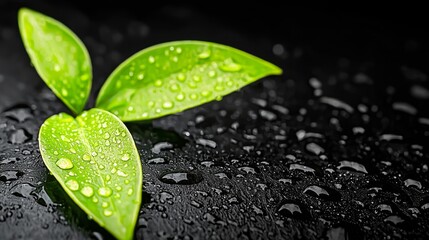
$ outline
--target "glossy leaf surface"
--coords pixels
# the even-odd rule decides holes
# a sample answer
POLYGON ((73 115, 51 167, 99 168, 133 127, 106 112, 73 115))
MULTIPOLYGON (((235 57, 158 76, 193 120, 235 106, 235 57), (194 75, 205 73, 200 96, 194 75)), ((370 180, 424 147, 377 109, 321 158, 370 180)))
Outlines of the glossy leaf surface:
POLYGON ((100 109, 92 109, 83 113, 75 119, 71 116, 63 113, 49 117, 41 127, 39 135, 39 144, 42 156, 45 164, 71 198, 93 219, 119 239, 132 239, 134 228, 140 207, 142 192, 142 171, 140 158, 131 135, 125 126, 115 115, 100 109))
POLYGON ((91 61, 87 50, 81 41, 71 30, 61 23, 54 19, 32 10, 24 8, 19 10, 18 19, 22 39, 26 50, 30 57, 32 63, 40 76, 54 93, 75 113, 80 113, 83 109, 87 101, 90 91, 92 79, 91 61))
POLYGON ((272 64, 254 56, 234 48, 214 43, 198 41, 178 41, 156 45, 138 52, 123 63, 112 73, 102 88, 97 99, 97 107, 113 112, 123 121, 136 121, 156 118, 188 109, 216 99, 219 100, 224 96, 244 86, 268 75, 277 75, 282 73, 281 69, 272 64))

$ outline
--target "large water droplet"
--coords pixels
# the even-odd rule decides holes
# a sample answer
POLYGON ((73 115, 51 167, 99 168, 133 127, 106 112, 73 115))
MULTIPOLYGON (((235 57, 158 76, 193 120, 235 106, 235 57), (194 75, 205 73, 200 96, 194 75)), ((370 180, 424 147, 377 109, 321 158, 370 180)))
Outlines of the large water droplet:
POLYGON ((80 192, 86 197, 92 197, 94 193, 94 192, 93 188, 89 186, 86 186, 82 188, 80 192))
POLYGON ((422 187, 422 186, 421 182, 416 180, 410 179, 406 179, 404 182, 405 186, 408 187, 414 187, 418 189, 421 189, 422 187))
POLYGON ((172 173, 168 173, 161 176, 160 179, 162 182, 170 184, 179 184, 186 185, 199 183, 203 179, 201 175, 198 173, 178 172, 174 172, 172 173))
POLYGON ((30 140, 31 136, 32 135, 25 130, 23 129, 19 129, 14 131, 13 131, 9 137, 9 142, 13 144, 21 144, 26 142, 30 140))
POLYGON ((197 56, 201 59, 206 59, 210 57, 211 55, 211 51, 208 49, 206 49, 197 56))
POLYGON ((322 187, 315 185, 311 185, 304 190, 304 193, 309 195, 317 197, 322 199, 334 201, 337 201, 341 199, 341 197, 340 193, 333 189, 326 187, 322 187))
POLYGON ((277 212, 284 216, 289 218, 289 217, 293 218, 302 219, 306 219, 310 217, 310 214, 304 205, 295 201, 287 200, 282 203, 277 212))
POLYGON ((103 211, 103 215, 107 217, 111 216, 113 213, 113 211, 106 209, 103 211))
POLYGON ((306 173, 310 173, 314 174, 316 171, 316 170, 310 167, 304 165, 298 164, 291 164, 289 168, 289 170, 298 170, 306 173))
POLYGON ((72 169, 73 168, 73 164, 70 159, 66 158, 60 158, 60 159, 56 161, 56 165, 60 168, 64 170, 72 169))
POLYGON ((112 193, 112 190, 108 187, 100 187, 98 190, 98 194, 101 196, 105 197, 109 197, 112 193))
POLYGON ((79 188, 79 184, 76 180, 72 179, 69 180, 65 183, 68 188, 73 191, 77 191, 79 188))
POLYGON ((320 102, 324 103, 333 107, 342 109, 350 113, 353 113, 354 111, 353 107, 352 107, 348 104, 342 101, 335 98, 327 97, 321 97, 320 100, 320 102))
POLYGON ((0 181, 6 182, 7 181, 12 181, 16 180, 21 176, 23 175, 23 172, 14 170, 6 170, 8 171, 4 171, 0 172, 0 181))
POLYGON ((346 170, 350 169, 355 171, 357 172, 366 173, 366 174, 368 173, 364 165, 361 164, 356 162, 344 160, 340 162, 340 166, 336 167, 339 169, 343 169, 346 170))
POLYGON ((218 67, 223 71, 228 72, 236 72, 241 70, 242 68, 242 66, 241 65, 236 63, 231 59, 228 59, 224 61, 225 62, 218 67))
POLYGON ((174 103, 169 101, 167 101, 163 103, 162 106, 164 109, 170 109, 174 107, 174 103))

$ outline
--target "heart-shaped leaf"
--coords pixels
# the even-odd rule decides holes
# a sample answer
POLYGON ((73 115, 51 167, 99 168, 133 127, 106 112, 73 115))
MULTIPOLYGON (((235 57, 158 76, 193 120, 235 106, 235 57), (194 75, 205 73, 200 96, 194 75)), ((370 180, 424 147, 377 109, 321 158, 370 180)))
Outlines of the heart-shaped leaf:
POLYGON ((97 99, 97 107, 113 112, 123 121, 133 121, 151 119, 178 112, 222 97, 248 84, 268 75, 278 75, 282 73, 281 69, 259 58, 234 48, 214 43, 195 41, 178 41, 156 45, 138 52, 123 63, 112 73, 102 88, 97 99))
POLYGON ((31 60, 39 75, 56 95, 75 113, 80 113, 83 109, 89 96, 92 79, 91 61, 87 50, 81 41, 71 30, 61 23, 54 19, 29 9, 24 8, 19 10, 18 20, 21 36, 27 52, 31 60))
POLYGON ((142 189, 142 172, 140 158, 131 135, 125 126, 115 115, 100 109, 92 109, 83 113, 75 119, 64 113, 52 116, 43 123, 39 135, 39 143, 42 156, 45 164, 70 197, 93 219, 119 239, 131 239, 141 203, 142 189))

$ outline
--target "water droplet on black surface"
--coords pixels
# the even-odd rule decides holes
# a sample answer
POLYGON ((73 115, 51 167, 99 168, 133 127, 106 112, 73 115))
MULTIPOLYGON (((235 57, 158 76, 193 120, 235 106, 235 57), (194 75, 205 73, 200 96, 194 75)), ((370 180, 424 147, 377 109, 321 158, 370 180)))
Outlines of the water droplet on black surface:
POLYGON ((153 153, 158 154, 163 150, 171 149, 173 148, 173 144, 172 144, 168 142, 158 142, 160 143, 156 143, 151 150, 152 150, 153 153))
POLYGON ((24 129, 19 129, 12 132, 9 137, 9 142, 13 144, 21 144, 29 141, 32 137, 33 136, 24 129))
POLYGON ((7 170, 9 171, 4 171, 0 172, 0 181, 6 182, 7 181, 12 181, 16 180, 25 173, 22 173, 24 172, 13 170, 7 170))
POLYGON ((26 198, 30 198, 31 197, 31 193, 37 188, 32 185, 27 183, 24 183, 16 185, 11 190, 13 195, 20 197, 26 198))
POLYGON ((352 170, 357 172, 366 173, 366 174, 368 173, 364 165, 361 164, 356 162, 344 160, 340 162, 340 166, 336 167, 339 169, 344 170, 352 170))
POLYGON ((319 145, 315 143, 307 143, 305 147, 307 151, 315 155, 320 155, 320 154, 325 152, 324 148, 323 148, 319 145))
POLYGON ((10 108, 4 112, 4 115, 9 118, 18 122, 23 122, 29 119, 33 119, 33 115, 31 109, 27 106, 23 105, 20 105, 10 108))
POLYGON ((390 205, 386 204, 379 204, 379 206, 378 204, 376 208, 380 211, 383 212, 391 213, 389 214, 393 213, 392 207, 390 205))
POLYGON ((405 186, 408 187, 414 187, 418 189, 421 189, 422 187, 422 186, 421 182, 416 180, 410 179, 406 179, 404 182, 405 186))
POLYGON ((210 223, 217 225, 219 225, 226 226, 227 224, 227 223, 223 221, 218 217, 210 213, 205 213, 203 216, 204 219, 210 223))
POLYGON ((315 185, 310 185, 312 186, 308 186, 303 192, 306 194, 316 197, 326 200, 335 201, 339 201, 341 198, 341 194, 337 191, 334 189, 329 188, 327 187, 323 187, 315 185))
POLYGON ((310 173, 314 174, 316 171, 316 170, 310 167, 300 164, 292 164, 289 166, 289 170, 298 170, 306 173, 310 173))
POLYGON ((203 178, 200 173, 188 172, 174 172, 170 173, 167 173, 161 176, 160 179, 162 182, 170 184, 177 184, 186 185, 195 184, 200 182, 204 179, 203 178))
POLYGON ((205 139, 199 138, 201 139, 198 139, 197 138, 196 143, 200 145, 205 146, 212 148, 216 148, 217 145, 215 141, 207 139, 205 139))
POLYGON ((164 164, 168 162, 163 158, 151 158, 153 159, 149 159, 148 162, 150 164, 164 164))
POLYGON ((285 200, 287 201, 283 201, 277 211, 279 213, 284 216, 289 218, 306 219, 310 218, 310 214, 307 209, 303 204, 296 201, 290 200, 285 200))

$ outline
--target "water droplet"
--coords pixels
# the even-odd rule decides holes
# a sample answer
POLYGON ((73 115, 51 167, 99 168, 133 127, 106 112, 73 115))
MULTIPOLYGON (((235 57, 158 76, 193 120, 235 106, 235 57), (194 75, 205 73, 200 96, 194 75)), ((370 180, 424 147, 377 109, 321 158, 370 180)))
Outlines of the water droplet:
POLYGON ((202 206, 202 204, 196 201, 192 200, 190 204, 195 207, 197 208, 201 208, 202 206))
POLYGON ((161 87, 163 85, 163 81, 159 79, 155 81, 154 84, 156 87, 161 87))
POLYGON ((316 155, 320 155, 320 154, 325 152, 324 148, 323 148, 317 144, 315 143, 310 143, 306 144, 306 147, 305 147, 307 151, 316 155))
POLYGON ((377 210, 378 209, 383 212, 392 213, 393 213, 393 211, 390 205, 384 204, 380 204, 377 206, 377 210))
POLYGON ((151 164, 162 164, 166 163, 165 159, 163 158, 155 158, 148 160, 148 163, 151 164))
POLYGON ((167 101, 163 103, 162 106, 164 109, 169 109, 173 108, 174 104, 173 102, 167 101))
POLYGON ((259 113, 262 118, 265 119, 269 121, 273 121, 277 119, 277 115, 274 113, 270 111, 261 109, 260 111, 259 109, 259 113))
POLYGON ((8 171, 4 171, 0 172, 0 181, 6 182, 7 181, 12 181, 16 180, 25 173, 22 173, 24 172, 13 170, 6 170, 8 171))
POLYGON ((128 189, 127 193, 129 196, 133 194, 133 189, 129 188, 131 189, 128 189))
POLYGON ((27 183, 22 183, 24 184, 19 184, 14 186, 11 190, 13 195, 18 197, 27 198, 33 197, 31 195, 31 193, 37 188, 32 185, 27 183))
POLYGON ((110 134, 106 132, 104 135, 104 139, 106 140, 110 138, 110 134))
POLYGON ((94 192, 93 188, 89 186, 86 186, 82 188, 80 192, 86 197, 92 197, 94 193, 94 192))
POLYGON ((91 160, 91 156, 87 154, 84 154, 82 157, 83 160, 86 161, 90 161, 91 160))
POLYGON ((222 71, 229 72, 236 72, 241 70, 242 68, 242 66, 241 65, 236 63, 231 59, 229 58, 230 59, 226 59, 224 63, 219 66, 219 67, 222 71))
POLYGON ((227 224, 218 217, 210 213, 205 213, 203 216, 204 219, 210 223, 217 225, 219 225, 226 226, 227 224))
POLYGON ((76 180, 72 179, 69 180, 65 183, 68 188, 73 191, 77 191, 79 188, 79 184, 76 180))
POLYGON ((83 74, 80 76, 80 80, 83 81, 87 81, 89 79, 89 75, 87 74, 83 74))
POLYGON ((201 76, 197 75, 195 75, 192 77, 193 81, 197 82, 201 82, 202 79, 201 76))
POLYGON ((129 175, 120 170, 118 170, 117 173, 117 175, 122 177, 126 177, 129 175))
POLYGON ((105 197, 109 197, 112 193, 112 190, 108 187, 100 187, 98 190, 98 194, 101 196, 105 197))
POLYGON ((379 139, 381 140, 388 141, 399 140, 403 140, 403 136, 399 135, 391 134, 384 134, 380 136, 379 139))
POLYGON ((278 210, 279 213, 284 216, 289 218, 306 219, 310 217, 310 213, 307 210, 305 206, 300 203, 296 202, 297 201, 285 200, 281 205, 278 210))
POLYGON ((143 80, 145 75, 143 74, 145 73, 141 73, 137 75, 137 79, 139 80, 143 80))
POLYGON ((168 173, 161 176, 160 179, 162 182, 170 184, 179 184, 186 185, 199 183, 203 179, 201 175, 197 173, 179 172, 174 172, 172 173, 168 173))
POLYGON ((156 143, 151 150, 153 153, 158 154, 163 150, 169 149, 173 148, 173 145, 171 143, 165 142, 158 142, 160 143, 156 143))
POLYGON ((320 198, 325 200, 338 201, 342 198, 341 197, 340 193, 333 189, 326 187, 321 187, 316 185, 312 185, 308 187, 303 191, 306 194, 320 198))
POLYGON ((364 165, 361 164, 356 162, 344 160, 340 162, 340 166, 336 167, 339 169, 345 169, 345 170, 349 169, 353 170, 357 172, 366 173, 366 174, 368 173, 364 165))
POLYGON ((417 110, 416 108, 408 103, 402 102, 396 102, 392 104, 392 108, 395 110, 410 114, 411 115, 416 115, 418 111, 417 110))
POLYGON ((208 49, 206 49, 198 55, 198 58, 202 59, 206 59, 210 57, 211 55, 211 51, 208 49))
POLYGON ((422 186, 421 182, 416 180, 410 179, 406 179, 404 182, 405 186, 408 187, 414 187, 418 189, 421 189, 422 187, 422 186))
POLYGON ((214 77, 216 76, 216 72, 212 70, 208 72, 208 76, 213 78, 214 77))
POLYGON ((126 161, 128 161, 130 159, 130 155, 127 153, 125 153, 121 158, 121 160, 126 161))
POLYGON ((245 167, 241 167, 237 169, 245 172, 248 174, 256 174, 256 172, 254 168, 253 167, 243 166, 245 167))
POLYGON ((176 100, 181 101, 183 101, 185 97, 186 96, 182 93, 180 93, 176 96, 176 100))
POLYGON ((62 69, 61 68, 59 64, 55 64, 54 67, 54 71, 58 72, 62 69))
POLYGON ((216 148, 217 144, 212 140, 205 139, 199 138, 201 139, 197 139, 196 142, 198 144, 203 146, 207 146, 212 148, 216 148))
POLYGON ((177 79, 178 80, 182 82, 186 80, 186 75, 183 73, 178 73, 176 77, 177 79))
POLYGON ((384 222, 388 222, 394 225, 397 225, 403 223, 405 220, 398 216, 394 215, 393 215, 391 216, 390 216, 384 219, 384 222))
POLYGON ((60 158, 60 159, 56 161, 56 165, 60 168, 64 170, 71 169, 73 168, 73 164, 70 159, 66 158, 60 158))
POLYGON ((63 135, 60 136, 60 137, 62 141, 67 142, 71 142, 71 140, 67 137, 63 135))
POLYGON ((344 110, 350 113, 353 113, 354 111, 353 107, 352 107, 348 104, 342 101, 335 98, 327 97, 321 97, 320 100, 320 102, 327 104, 335 108, 339 108, 344 110))
POLYGON ((30 140, 31 136, 32 135, 25 130, 23 129, 19 129, 14 131, 13 131, 11 135, 10 134, 8 143, 9 142, 13 144, 21 144, 26 142, 30 140))
POLYGON ((113 213, 111 210, 105 209, 103 212, 103 214, 107 217, 111 216, 113 213))
POLYGON ((64 96, 68 96, 68 92, 67 89, 63 88, 61 90, 61 94, 64 96))
POLYGON ((155 62, 155 58, 153 56, 149 56, 148 60, 150 64, 151 63, 154 63, 155 62))
POLYGON ((310 173, 314 174, 316 171, 316 170, 310 167, 304 165, 298 164, 291 164, 289 168, 289 170, 298 170, 306 173, 310 173))

